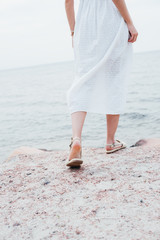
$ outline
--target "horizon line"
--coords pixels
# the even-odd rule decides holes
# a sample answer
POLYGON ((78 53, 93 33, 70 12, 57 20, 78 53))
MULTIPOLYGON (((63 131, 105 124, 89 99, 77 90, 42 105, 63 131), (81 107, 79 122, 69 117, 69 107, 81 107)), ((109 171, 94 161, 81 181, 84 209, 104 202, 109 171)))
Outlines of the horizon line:
MULTIPOLYGON (((15 70, 28 68, 32 68, 37 67, 50 65, 57 64, 65 63, 70 62, 74 62, 74 58, 73 60, 57 61, 49 63, 40 64, 30 65, 20 67, 16 67, 10 68, 0 69, 0 72, 5 71, 10 71, 15 70)), ((154 50, 142 51, 134 52, 134 54, 143 54, 151 52, 159 52, 160 50, 160 49, 156 49, 158 50, 154 50)))

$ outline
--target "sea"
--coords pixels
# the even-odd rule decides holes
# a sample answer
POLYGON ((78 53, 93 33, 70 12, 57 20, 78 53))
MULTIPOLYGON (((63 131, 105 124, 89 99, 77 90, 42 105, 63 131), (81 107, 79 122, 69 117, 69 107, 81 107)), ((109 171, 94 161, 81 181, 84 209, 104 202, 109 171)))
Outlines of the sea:
MULTIPOLYGON (((71 117, 67 106, 66 97, 66 92, 70 86, 74 78, 74 61, 62 62, 44 65, 5 70, 0 70, 0 164, 11 154, 14 149, 24 146, 50 150, 69 150, 70 139, 72 135, 72 130, 71 117)), ((128 90, 127 105, 125 113, 120 116, 118 129, 116 134, 116 138, 125 141, 129 147, 140 139, 149 138, 160 138, 160 51, 154 51, 148 52, 134 53, 132 70, 128 82, 128 90)), ((106 115, 97 113, 89 113, 88 111, 84 124, 82 135, 82 146, 98 148, 105 148, 107 127, 106 129, 106 115)))

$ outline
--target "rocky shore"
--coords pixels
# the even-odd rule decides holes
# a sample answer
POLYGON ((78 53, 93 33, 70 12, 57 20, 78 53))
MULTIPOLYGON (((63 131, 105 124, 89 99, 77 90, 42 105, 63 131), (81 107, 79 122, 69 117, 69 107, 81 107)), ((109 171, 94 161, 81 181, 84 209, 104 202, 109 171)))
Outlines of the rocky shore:
POLYGON ((67 239, 71 240, 86 239, 92 240, 97 239, 101 239, 110 240, 114 239, 121 240, 160 240, 160 139, 147 139, 139 141, 131 147, 107 155, 104 148, 87 148, 83 147, 82 154, 84 162, 80 168, 72 168, 66 167, 65 162, 68 156, 69 150, 63 151, 51 151, 43 150, 27 147, 22 147, 15 150, 1 166, 0 175, 0 220, 0 239, 7 240, 36 239, 34 240, 46 239, 63 240, 67 239))

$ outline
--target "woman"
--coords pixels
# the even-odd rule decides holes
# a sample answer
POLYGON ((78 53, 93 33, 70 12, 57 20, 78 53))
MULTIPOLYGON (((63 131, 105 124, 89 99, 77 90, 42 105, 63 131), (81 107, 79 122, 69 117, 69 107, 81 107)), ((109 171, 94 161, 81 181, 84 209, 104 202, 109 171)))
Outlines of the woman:
POLYGON ((118 125, 120 114, 124 112, 126 101, 126 82, 131 64, 133 51, 132 50, 132 43, 136 41, 138 33, 133 23, 124 0, 80 0, 77 15, 75 21, 74 4, 74 0, 65 0, 65 7, 72 38, 72 46, 74 50, 75 64, 75 78, 70 88, 67 92, 67 102, 71 116, 72 122, 72 134, 70 146, 70 153, 67 161, 66 166, 79 166, 83 163, 82 156, 82 148, 81 135, 84 122, 87 112, 106 114, 107 126, 106 153, 111 153, 126 147, 125 143, 119 140, 115 139, 115 135, 118 125))

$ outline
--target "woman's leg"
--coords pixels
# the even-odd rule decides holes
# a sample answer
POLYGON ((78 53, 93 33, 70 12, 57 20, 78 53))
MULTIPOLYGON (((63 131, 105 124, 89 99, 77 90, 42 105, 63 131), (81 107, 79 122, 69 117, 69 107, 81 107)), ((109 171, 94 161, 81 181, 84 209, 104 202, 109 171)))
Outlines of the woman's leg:
POLYGON ((73 138, 76 137, 82 138, 81 137, 83 126, 87 112, 81 111, 77 111, 79 112, 75 112, 71 114, 72 124, 72 134, 73 138))
MULTIPOLYGON (((116 114, 118 115, 112 115, 108 114, 106 115, 107 125, 107 144, 112 144, 115 140, 115 134, 118 126, 119 120, 120 115, 116 114)), ((108 146, 105 148, 108 150, 111 148, 108 146)))
MULTIPOLYGON (((78 111, 76 112, 75 112, 71 114, 72 124, 72 135, 73 139, 75 137, 79 137, 81 139, 82 132, 85 119, 87 112, 82 111, 78 111)), ((79 158, 80 156, 81 144, 79 140, 75 140, 72 145, 71 151, 70 152, 69 159, 75 158, 79 158)))

